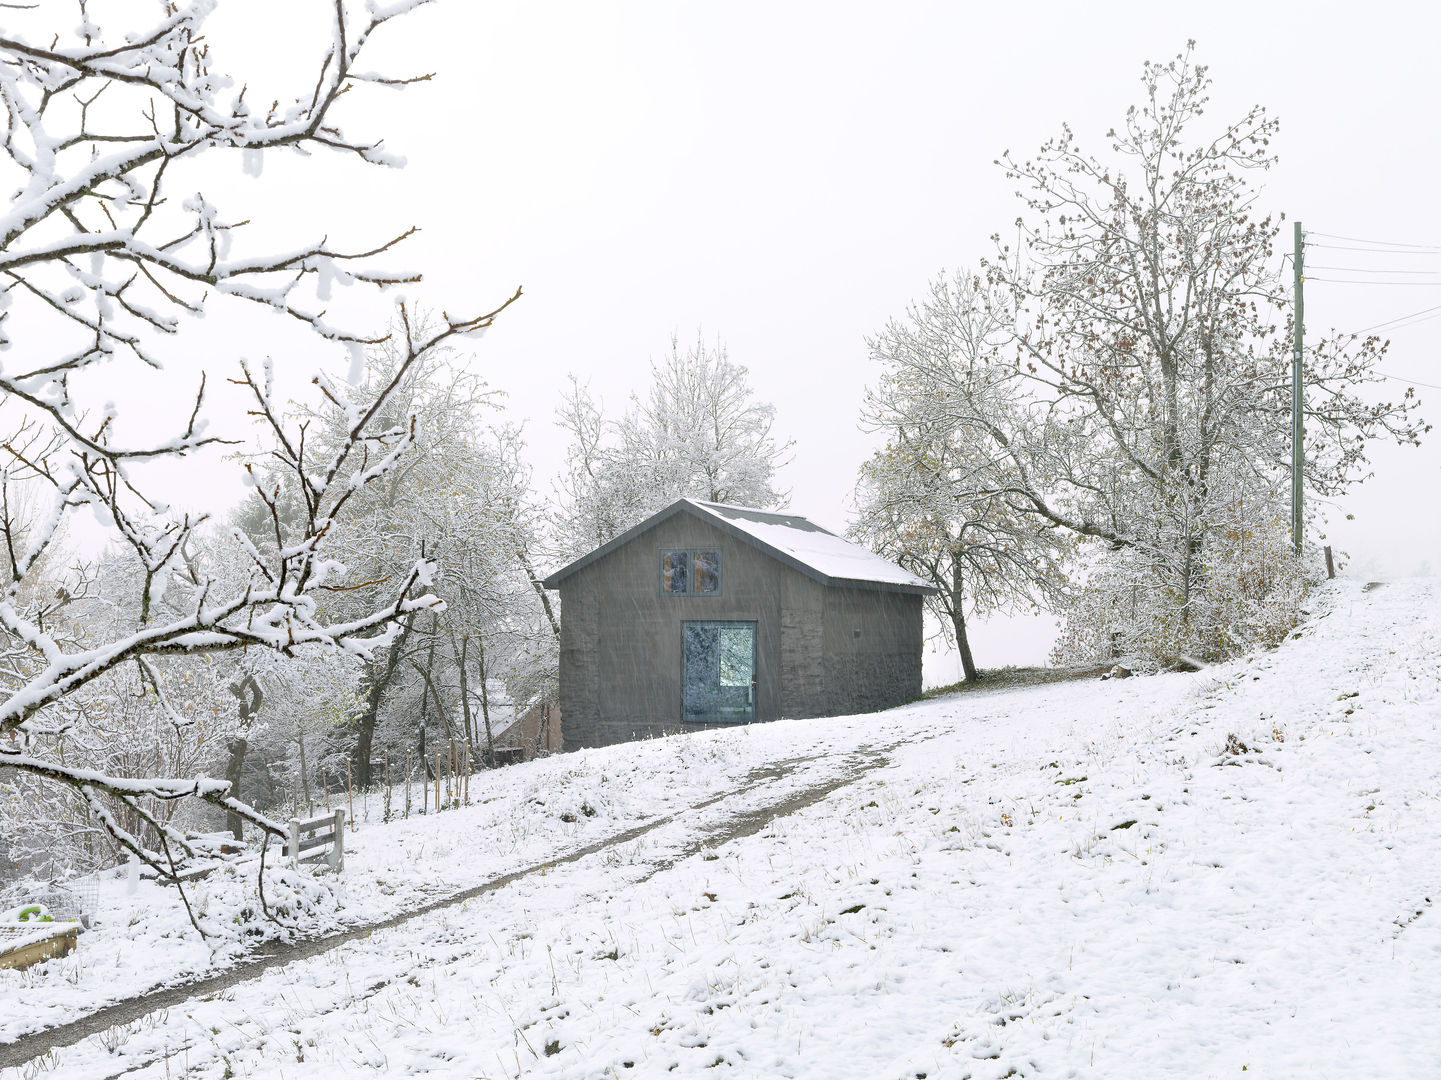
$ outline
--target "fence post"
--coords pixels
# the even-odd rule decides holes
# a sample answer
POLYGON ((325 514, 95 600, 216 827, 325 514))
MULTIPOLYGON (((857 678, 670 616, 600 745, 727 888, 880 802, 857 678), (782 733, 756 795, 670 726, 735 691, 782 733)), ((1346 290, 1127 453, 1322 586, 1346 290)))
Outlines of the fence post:
POLYGON ((329 860, 331 868, 337 873, 341 872, 344 867, 344 830, 346 814, 344 808, 337 808, 334 813, 333 826, 333 841, 329 860))
POLYGON ((1332 550, 1331 546, 1327 545, 1324 550, 1328 579, 1334 579, 1335 575, 1332 550))
POLYGON ((289 841, 287 854, 290 860, 292 869, 298 869, 300 842, 300 821, 296 818, 292 817, 289 822, 289 841))

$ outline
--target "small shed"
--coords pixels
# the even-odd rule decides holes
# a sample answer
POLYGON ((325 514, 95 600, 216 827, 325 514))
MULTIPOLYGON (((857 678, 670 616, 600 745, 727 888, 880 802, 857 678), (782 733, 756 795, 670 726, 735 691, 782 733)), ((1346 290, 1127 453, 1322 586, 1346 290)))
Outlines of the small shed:
POLYGON ((494 736, 497 761, 502 764, 510 764, 530 760, 541 754, 554 753, 562 749, 561 713, 557 705, 552 701, 539 700, 517 714, 514 719, 496 727, 494 736))
POLYGON ((560 701, 566 750, 669 733, 776 719, 841 715, 890 707, 918 697, 922 688, 923 597, 935 590, 916 576, 800 516, 683 499, 546 578, 544 586, 561 595, 560 701))

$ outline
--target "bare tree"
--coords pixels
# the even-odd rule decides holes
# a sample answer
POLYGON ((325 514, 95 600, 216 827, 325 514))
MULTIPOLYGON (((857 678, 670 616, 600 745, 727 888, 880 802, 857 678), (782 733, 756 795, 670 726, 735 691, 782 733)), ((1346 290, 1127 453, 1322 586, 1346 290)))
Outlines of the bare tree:
POLYGON ((669 354, 659 363, 652 363, 652 385, 645 399, 633 394, 629 408, 619 421, 608 420, 587 389, 573 379, 556 421, 571 437, 566 470, 560 483, 565 502, 558 529, 566 555, 576 555, 604 543, 668 503, 682 497, 765 508, 785 506, 789 494, 775 488, 775 473, 787 462, 792 442, 778 443, 773 433, 775 406, 755 401, 745 367, 730 360, 722 343, 709 346, 699 335, 695 345, 683 352, 674 336, 669 354))
MULTIPOLYGON (((1062 480, 1068 511, 1036 502, 1039 512, 1119 543, 1173 551, 1183 604, 1198 580, 1199 560, 1219 504, 1233 501, 1240 490, 1268 491, 1287 467, 1289 448, 1289 335, 1278 336, 1290 311, 1273 253, 1278 224, 1257 212, 1258 195, 1245 176, 1271 167, 1277 123, 1259 105, 1212 135, 1192 140, 1208 100, 1210 79, 1188 50, 1169 63, 1144 66, 1144 101, 1110 137, 1114 159, 1104 161, 1079 151, 1068 128, 1032 161, 1004 160, 1033 218, 1026 226, 1025 252, 1002 252, 990 268, 1011 289, 1017 305, 1017 355, 1038 392, 1058 407, 1057 421, 1084 431, 1085 454, 1068 445, 1062 480)), ((1411 418, 1411 393, 1400 402, 1366 403, 1356 385, 1380 380, 1374 370, 1385 346, 1378 338, 1315 341, 1306 359, 1310 443, 1306 481, 1319 493, 1332 495, 1363 475, 1365 439, 1382 435, 1414 442, 1423 428, 1411 418)))
MULTIPOLYGON (((190 162, 230 153, 252 173, 266 151, 339 154, 368 164, 399 164, 378 142, 351 138, 341 126, 342 103, 358 102, 365 84, 405 85, 429 76, 389 78, 356 66, 374 32, 419 3, 370 4, 357 14, 337 0, 328 38, 318 45, 313 81, 301 97, 259 108, 246 100, 246 89, 212 70, 201 26, 210 2, 169 6, 161 22, 137 31, 106 33, 80 4, 81 24, 69 38, 46 25, 44 12, 11 11, 0 40, 0 98, 6 121, 0 170, 13 191, 0 230, 0 335, 14 358, 0 374, 4 405, 22 415, 2 445, 11 462, 7 480, 45 483, 52 497, 26 540, 5 550, 6 590, 0 606, 0 766, 72 788, 117 842, 167 872, 199 850, 191 839, 144 810, 144 800, 203 799, 279 837, 281 827, 232 796, 229 782, 182 774, 128 778, 73 764, 56 752, 74 721, 65 706, 79 690, 126 664, 139 664, 168 712, 181 718, 150 658, 252 648, 288 653, 320 646, 365 656, 388 640, 396 624, 439 603, 427 588, 433 568, 423 557, 388 585, 387 596, 342 620, 326 620, 316 598, 354 584, 326 551, 327 538, 358 494, 398 465, 415 439, 414 418, 388 415, 389 396, 419 359, 456 336, 484 330, 512 299, 486 315, 442 320, 430 334, 417 334, 403 309, 395 376, 366 409, 348 410, 343 438, 320 454, 308 441, 305 424, 287 424, 276 401, 270 365, 242 364, 237 381, 275 444, 271 471, 254 475, 278 542, 267 554, 236 532, 249 571, 237 589, 205 576, 187 585, 182 613, 163 612, 156 600, 178 580, 177 561, 204 518, 170 514, 158 492, 148 491, 141 464, 185 458, 222 441, 203 419, 206 377, 200 374, 190 415, 172 432, 137 443, 123 439, 115 410, 92 400, 104 373, 159 367, 158 343, 207 310, 231 303, 289 315, 325 340, 359 348, 369 339, 326 324, 322 313, 333 282, 383 286, 415 277, 369 271, 366 260, 392 248, 406 234, 345 250, 324 239, 285 243, 279 252, 233 255, 242 223, 190 188, 190 162), (50 627, 55 600, 26 594, 67 516, 83 510, 101 515, 140 568, 142 584, 126 631, 82 648, 50 627), (159 847, 148 847, 113 811, 118 806, 153 828, 159 847), (287 532, 280 515, 285 501, 297 508, 298 525, 287 532)), ((338 399, 322 378, 318 393, 338 399)))
MULTIPOLYGON (((424 553, 439 566, 432 585, 448 611, 407 617, 395 639, 366 665, 363 708, 353 729, 353 772, 361 784, 373 782, 372 762, 384 751, 394 754, 416 748, 426 721, 438 720, 446 736, 489 754, 491 739, 478 734, 490 717, 491 698, 525 704, 554 691, 558 631, 548 597, 539 586, 533 553, 538 544, 540 514, 530 500, 530 472, 523 464, 521 428, 498 420, 499 403, 460 350, 436 350, 414 366, 392 394, 390 411, 418 416, 417 443, 405 462, 365 490, 330 537, 333 550, 368 587, 330 595, 323 606, 335 617, 348 617, 369 603, 377 582, 392 580, 424 553)), ((307 414, 313 444, 327 448, 345 438, 347 408, 366 408, 393 377, 401 355, 384 345, 369 349, 366 376, 356 384, 332 382, 335 400, 307 414)), ((237 517, 258 546, 277 546, 264 535, 265 515, 252 499, 237 517)), ((285 507, 281 516, 298 517, 295 507, 285 507)))
MULTIPOLYGON (((1005 462, 1009 505, 1082 538, 1130 552, 1127 575, 1095 578, 1133 584, 1176 614, 1167 618, 1166 648, 1220 649, 1233 576, 1215 572, 1229 557, 1233 533, 1267 533, 1289 482, 1289 304, 1273 252, 1278 223, 1257 211, 1258 194, 1247 178, 1270 167, 1276 123, 1259 107, 1199 138, 1211 80, 1187 50, 1171 62, 1143 67, 1144 100, 1109 137, 1111 154, 1103 159, 1080 151, 1068 127, 1030 160, 1005 155, 1002 164, 1026 204, 1018 250, 995 238, 996 254, 984 267, 987 281, 922 323, 896 324, 885 336, 918 411, 969 428, 979 455, 1005 462), (959 328, 979 321, 1005 328, 967 347, 959 328), (976 364, 989 374, 981 381, 969 375, 976 364)), ((1410 390, 1400 401, 1368 402, 1362 388, 1380 381, 1376 368, 1386 346, 1380 340, 1313 336, 1305 360, 1308 486, 1321 495, 1335 494, 1365 476, 1365 444, 1377 436, 1415 443, 1424 431, 1410 390)), ((1250 578, 1262 589, 1278 576, 1260 572, 1250 578)), ((1257 541, 1254 552, 1280 550, 1257 541)))
POLYGON ((997 359, 1012 330, 1004 307, 993 303, 982 280, 964 273, 934 279, 926 296, 867 343, 881 375, 867 392, 861 423, 886 435, 887 445, 862 466, 856 490, 858 517, 850 532, 859 540, 930 582, 938 591, 926 601, 947 640, 957 649, 966 681, 978 678, 968 637, 967 617, 1054 601, 1064 590, 1063 565, 1071 547, 1069 535, 1029 513, 1012 460, 994 445, 988 425, 1017 411, 1013 371, 997 359), (987 421, 979 422, 971 412, 983 412, 987 421))
MULTIPOLYGON (((472 369, 469 357, 451 347, 434 347, 409 365, 401 343, 406 326, 397 323, 395 338, 366 347, 366 367, 352 380, 326 379, 329 393, 320 406, 298 410, 313 445, 328 452, 346 441, 354 413, 371 409, 384 396, 381 414, 392 424, 398 417, 416 416, 415 440, 404 461, 355 497, 344 520, 329 536, 333 551, 365 586, 329 595, 322 605, 332 618, 350 618, 373 603, 376 594, 422 556, 447 562, 453 559, 453 538, 431 528, 438 517, 429 508, 449 506, 456 496, 449 476, 458 461, 467 460, 485 412, 496 407, 496 395, 472 369)), ((365 704, 354 730, 352 770, 361 785, 371 784, 376 732, 390 709, 415 712, 404 692, 418 648, 423 659, 435 654, 429 643, 434 620, 407 616, 393 640, 366 663, 363 677, 365 704)), ((236 519, 266 551, 281 543, 273 536, 265 537, 265 510, 252 498, 236 519)), ((420 315, 411 332, 427 337, 439 329, 431 315, 420 315)), ((291 530, 303 514, 293 505, 278 507, 291 530)), ((429 694, 421 687, 421 717, 427 714, 429 694)), ((262 460, 255 467, 266 470, 270 463, 262 460)))

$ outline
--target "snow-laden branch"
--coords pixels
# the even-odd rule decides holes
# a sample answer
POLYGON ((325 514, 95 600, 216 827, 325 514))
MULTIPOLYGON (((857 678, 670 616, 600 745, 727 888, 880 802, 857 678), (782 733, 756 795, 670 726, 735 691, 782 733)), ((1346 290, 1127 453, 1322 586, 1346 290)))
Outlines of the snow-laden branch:
MULTIPOLYGON (((342 114, 376 87, 400 88, 429 78, 409 71, 393 77, 356 65, 375 31, 426 1, 332 3, 329 31, 318 41, 304 91, 291 100, 254 108, 243 85, 213 69, 203 25, 216 0, 177 3, 154 25, 107 35, 85 15, 80 28, 56 33, 43 12, 12 11, 0 36, 0 172, 10 181, 8 203, 0 212, 0 351, 0 396, 25 417, 0 444, 0 528, 8 572, 0 600, 0 765, 72 793, 116 843, 168 873, 203 850, 155 808, 187 799, 212 804, 278 837, 282 828, 235 797, 230 781, 200 776, 198 759, 168 775, 131 776, 93 765, 97 748, 78 723, 106 683, 135 667, 139 692, 177 734, 199 725, 168 680, 173 658, 227 652, 291 658, 323 651, 366 659, 415 614, 444 607, 430 587, 437 569, 425 555, 382 581, 352 576, 330 550, 340 522, 360 493, 403 469, 417 426, 389 419, 394 392, 427 354, 459 336, 482 333, 521 293, 484 315, 449 318, 422 334, 404 306, 394 377, 318 456, 274 395, 271 367, 242 363, 238 383, 250 391, 251 414, 268 435, 272 468, 250 474, 273 523, 274 543, 235 531, 233 557, 222 573, 193 554, 207 539, 204 515, 172 514, 162 493, 147 490, 137 463, 183 459, 226 441, 208 429, 206 378, 201 374, 188 415, 169 431, 143 427, 144 437, 117 437, 118 412, 95 383, 141 365, 161 367, 156 342, 178 334, 215 304, 249 304, 301 321, 323 341, 359 350, 386 337, 326 321, 335 286, 381 290, 419 276, 374 264, 416 231, 395 229, 357 244, 334 243, 321 226, 267 250, 240 250, 249 219, 227 213, 198 189, 226 160, 259 177, 266 153, 331 150, 369 164, 401 165, 381 140, 348 136, 342 114), (108 527, 135 582, 134 595, 113 603, 111 621, 64 625, 60 617, 87 579, 53 567, 66 522, 77 512, 92 513, 108 527), (339 616, 318 597, 358 595, 339 616), (299 518, 282 520, 288 499, 300 504, 299 518)), ((317 393, 335 400, 335 389, 321 380, 317 393)))

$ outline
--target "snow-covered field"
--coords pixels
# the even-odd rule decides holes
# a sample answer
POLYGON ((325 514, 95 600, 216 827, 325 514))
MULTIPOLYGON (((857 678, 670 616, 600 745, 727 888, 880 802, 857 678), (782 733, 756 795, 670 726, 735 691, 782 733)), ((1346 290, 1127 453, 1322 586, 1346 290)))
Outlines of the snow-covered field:
MULTIPOLYGON (((1441 1073, 1441 730, 1441 582, 1430 580, 1374 588, 1338 581, 1314 598, 1312 620, 1282 648, 1203 673, 970 694, 868 716, 771 724, 571 754, 477 779, 474 807, 355 833, 334 922, 371 921, 662 818, 640 838, 518 879, 495 891, 84 1040, 5 1075, 166 1077, 420 1075, 449 1078, 716 1075, 811 1077, 1424 1077, 1441 1073)), ((163 981, 219 964, 162 892, 127 897, 118 881, 104 897, 102 921, 73 956, 24 973, 0 973, 0 1038, 10 1039, 163 981)), ((241 885, 220 881, 197 892, 214 927, 244 907, 241 885)))

